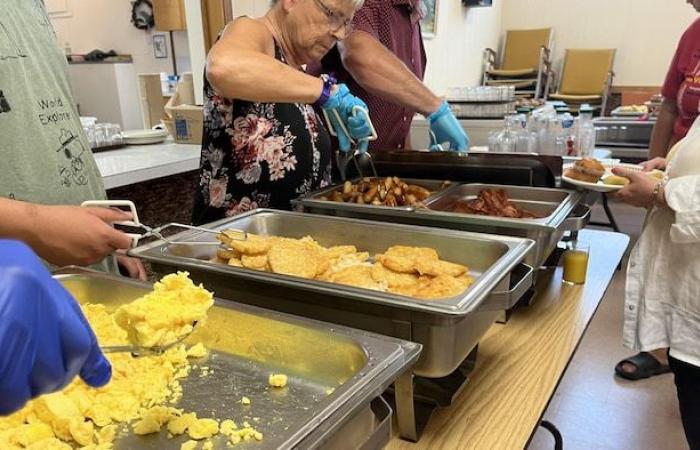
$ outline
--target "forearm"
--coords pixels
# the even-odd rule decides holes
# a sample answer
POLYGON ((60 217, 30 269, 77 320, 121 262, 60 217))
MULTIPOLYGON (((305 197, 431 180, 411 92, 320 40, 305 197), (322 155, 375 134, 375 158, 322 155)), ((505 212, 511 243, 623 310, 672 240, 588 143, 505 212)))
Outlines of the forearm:
POLYGON ((667 156, 673 135, 673 130, 677 115, 677 109, 674 101, 666 99, 663 104, 659 115, 653 129, 650 144, 649 155, 648 159, 650 160, 656 157, 660 157, 664 158, 667 156))
POLYGON ((0 198, 0 238, 7 238, 21 240, 31 246, 34 242, 36 234, 35 231, 35 224, 39 215, 41 206, 35 204, 2 198, 0 198))
POLYGON ((409 68, 371 35, 361 31, 356 31, 338 45, 344 66, 357 82, 369 92, 388 101, 417 111, 426 116, 437 110, 442 100, 434 94, 411 72, 409 68))
POLYGON ((250 51, 229 51, 224 54, 212 52, 207 62, 207 79, 219 94, 227 98, 258 102, 301 103, 314 103, 319 97, 323 88, 322 79, 311 76, 282 63, 267 55, 250 51))

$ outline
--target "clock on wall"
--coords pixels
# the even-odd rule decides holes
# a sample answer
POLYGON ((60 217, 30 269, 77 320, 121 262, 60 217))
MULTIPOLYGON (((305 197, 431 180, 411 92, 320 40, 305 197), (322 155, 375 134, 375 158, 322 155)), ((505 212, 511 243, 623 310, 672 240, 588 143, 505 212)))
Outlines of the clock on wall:
POLYGON ((147 30, 154 27, 154 16, 152 3, 148 0, 137 0, 132 2, 132 6, 131 23, 138 29, 143 30, 147 30))

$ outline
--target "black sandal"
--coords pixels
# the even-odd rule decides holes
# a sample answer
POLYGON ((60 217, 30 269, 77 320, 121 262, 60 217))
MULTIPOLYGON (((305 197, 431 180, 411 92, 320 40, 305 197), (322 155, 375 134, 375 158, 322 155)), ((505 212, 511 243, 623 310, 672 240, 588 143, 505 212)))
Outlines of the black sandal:
POLYGON ((670 372, 670 367, 659 362, 654 356, 647 352, 641 352, 636 355, 621 361, 615 366, 615 371, 616 375, 622 378, 633 381, 652 377, 670 372), (623 369, 623 365, 627 363, 634 366, 637 369, 629 373, 623 369))

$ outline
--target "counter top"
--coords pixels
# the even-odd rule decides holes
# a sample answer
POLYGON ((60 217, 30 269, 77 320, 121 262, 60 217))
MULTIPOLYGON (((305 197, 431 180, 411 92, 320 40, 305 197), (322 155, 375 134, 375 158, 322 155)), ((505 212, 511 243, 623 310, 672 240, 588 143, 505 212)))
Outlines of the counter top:
POLYGON ((186 172, 198 169, 201 151, 201 145, 178 144, 169 139, 159 144, 128 146, 122 149, 100 152, 93 154, 103 179, 105 190, 138 183, 154 179, 186 172))
POLYGON ((609 285, 630 240, 623 234, 592 230, 584 230, 579 233, 579 239, 590 243, 591 251, 587 283, 581 286, 566 286, 561 283, 562 267, 539 273, 536 288, 538 292, 531 306, 515 311, 506 325, 494 324, 480 343, 476 365, 469 382, 450 407, 437 410, 428 424, 420 441, 415 444, 394 438, 386 448, 393 450, 440 449, 501 449, 508 450, 525 448, 539 425, 541 418, 609 285))

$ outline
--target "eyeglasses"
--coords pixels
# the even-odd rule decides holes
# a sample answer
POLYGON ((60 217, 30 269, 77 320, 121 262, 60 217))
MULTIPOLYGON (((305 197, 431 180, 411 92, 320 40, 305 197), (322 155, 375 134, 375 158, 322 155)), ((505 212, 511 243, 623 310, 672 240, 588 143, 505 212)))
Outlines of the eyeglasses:
POLYGON ((314 0, 316 4, 326 16, 328 18, 329 24, 331 31, 337 31, 342 29, 347 37, 353 30, 351 19, 346 19, 343 15, 339 13, 334 11, 326 5, 320 0, 314 0))

